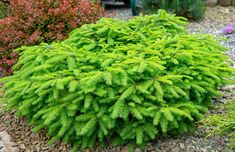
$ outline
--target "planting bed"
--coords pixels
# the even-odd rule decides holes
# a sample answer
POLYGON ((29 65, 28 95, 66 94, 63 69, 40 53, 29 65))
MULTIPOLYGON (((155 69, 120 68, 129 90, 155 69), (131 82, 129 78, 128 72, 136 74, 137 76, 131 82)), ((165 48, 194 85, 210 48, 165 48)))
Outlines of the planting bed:
MULTIPOLYGON (((10 149, 14 151, 28 151, 26 152, 35 151, 46 151, 50 152, 59 151, 69 151, 70 147, 71 146, 58 143, 53 146, 47 146, 48 139, 43 131, 38 134, 32 133, 29 127, 25 125, 25 120, 16 118, 15 119, 14 112, 15 111, 6 113, 1 111, 0 118, 0 136, 6 137, 9 133, 12 142, 5 142, 9 140, 2 141, 6 148, 10 149)), ((145 149, 145 151, 170 151, 174 152, 181 151, 218 151, 227 151, 228 139, 227 137, 221 137, 219 136, 211 138, 205 139, 207 133, 207 129, 197 129, 195 133, 177 137, 164 137, 158 138, 156 142, 149 143, 145 149)), ((227 46, 231 49, 227 53, 231 59, 235 59, 234 52, 235 52, 234 47, 234 35, 222 35, 222 29, 227 22, 233 22, 234 16, 234 9, 230 8, 225 8, 219 9, 213 8, 209 8, 207 12, 207 18, 199 22, 191 22, 189 30, 192 32, 210 33, 214 35, 218 35, 223 36, 229 40, 223 44, 227 46), (213 15, 218 16, 222 14, 223 17, 222 20, 215 20, 213 15)), ((231 91, 235 88, 230 89, 224 89, 224 96, 219 102, 215 104, 215 110, 210 111, 215 113, 219 113, 224 112, 219 109, 219 104, 223 104, 229 98, 235 97, 231 91)), ((126 152, 128 148, 124 146, 125 147, 113 147, 108 145, 104 148, 97 147, 93 149, 86 151, 112 151, 114 152, 119 151, 126 152)), ((138 147, 135 151, 141 151, 138 147)))

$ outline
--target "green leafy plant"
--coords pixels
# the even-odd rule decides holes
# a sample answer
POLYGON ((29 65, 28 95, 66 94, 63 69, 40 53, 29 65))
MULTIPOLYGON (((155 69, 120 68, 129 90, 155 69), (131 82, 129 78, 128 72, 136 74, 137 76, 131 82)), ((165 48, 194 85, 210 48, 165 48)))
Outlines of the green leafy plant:
POLYGON ((150 12, 154 12, 158 9, 166 9, 166 10, 177 14, 178 15, 184 16, 188 18, 196 20, 200 19, 204 17, 206 8, 205 7, 205 0, 144 0, 143 3, 144 11, 149 13, 150 12))
POLYGON ((8 14, 8 7, 7 3, 5 3, 1 1, 0 2, 0 19, 5 18, 8 14))
POLYGON ((70 33, 70 37, 61 43, 43 44, 38 46, 24 47, 14 50, 20 54, 19 62, 14 67, 15 71, 14 75, 1 79, 4 84, 4 100, 6 104, 6 109, 17 109, 17 115, 26 117, 30 124, 34 126, 34 132, 44 128, 52 138, 49 144, 61 139, 66 143, 74 144, 72 149, 92 147, 98 142, 101 144, 109 140, 115 145, 125 144, 143 146, 149 141, 154 139, 161 134, 182 133, 192 130, 194 126, 194 122, 200 119, 206 111, 212 97, 221 94, 215 89, 226 81, 223 81, 233 73, 228 64, 228 57, 222 52, 225 48, 210 35, 189 35, 185 29, 187 25, 186 19, 168 14, 161 9, 157 14, 149 16, 142 16, 134 18, 127 22, 115 19, 103 18, 95 24, 86 24, 70 33))
POLYGON ((231 150, 234 150, 235 148, 235 101, 234 99, 228 103, 225 105, 224 105, 223 109, 225 112, 225 114, 217 114, 208 116, 207 118, 203 120, 205 126, 207 126, 211 127, 211 131, 209 135, 209 136, 217 134, 222 135, 226 135, 230 137, 230 146, 231 150))

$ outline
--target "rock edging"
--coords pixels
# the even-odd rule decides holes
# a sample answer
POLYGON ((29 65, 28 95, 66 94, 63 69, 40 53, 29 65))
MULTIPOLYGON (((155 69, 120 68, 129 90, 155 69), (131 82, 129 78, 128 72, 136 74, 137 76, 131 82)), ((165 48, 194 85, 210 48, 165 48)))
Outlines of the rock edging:
POLYGON ((12 141, 11 143, 11 138, 9 134, 7 132, 3 131, 4 132, 0 132, 0 152, 16 152, 18 151, 16 147, 13 146, 15 145, 12 141))

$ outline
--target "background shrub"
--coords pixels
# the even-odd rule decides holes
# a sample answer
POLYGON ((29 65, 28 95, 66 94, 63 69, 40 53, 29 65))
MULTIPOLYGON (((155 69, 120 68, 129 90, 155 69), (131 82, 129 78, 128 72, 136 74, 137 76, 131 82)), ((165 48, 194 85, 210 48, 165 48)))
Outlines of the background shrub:
POLYGON ((0 19, 5 18, 8 14, 8 7, 7 3, 5 3, 1 1, 0 2, 0 19))
POLYGON ((11 73, 11 66, 14 65, 17 59, 17 55, 11 51, 19 46, 26 45, 33 45, 38 44, 41 42, 50 42, 65 39, 68 33, 73 29, 83 24, 88 23, 93 23, 103 16, 105 15, 105 11, 99 4, 84 0, 23 0, 10 0, 10 12, 9 16, 1 20, 0 21, 0 70, 7 74, 11 73))
POLYGON ((165 10, 178 14, 176 15, 184 16, 188 18, 197 20, 203 18, 205 14, 205 0, 147 0, 143 1, 144 10, 147 12, 154 12, 158 9, 167 9, 165 10))
POLYGON ((184 18, 168 14, 164 11, 160 11, 156 15, 137 17, 127 22, 115 19, 102 19, 96 24, 86 24, 70 33, 70 37, 61 43, 43 44, 36 46, 19 48, 15 51, 21 52, 18 63, 14 67, 16 71, 14 75, 0 80, 5 83, 4 88, 5 92, 4 96, 8 109, 16 109, 19 116, 25 116, 36 131, 45 128, 52 137, 50 144, 60 139, 67 143, 74 144, 74 149, 92 147, 98 142, 103 143, 110 139, 114 145, 125 144, 144 146, 147 142, 156 138, 160 134, 190 132, 194 127, 194 122, 202 118, 212 97, 221 94, 216 90, 219 85, 224 84, 224 79, 232 75, 232 70, 228 65, 228 57, 223 53, 224 48, 211 35, 193 35, 187 34, 185 27, 187 23, 184 18))

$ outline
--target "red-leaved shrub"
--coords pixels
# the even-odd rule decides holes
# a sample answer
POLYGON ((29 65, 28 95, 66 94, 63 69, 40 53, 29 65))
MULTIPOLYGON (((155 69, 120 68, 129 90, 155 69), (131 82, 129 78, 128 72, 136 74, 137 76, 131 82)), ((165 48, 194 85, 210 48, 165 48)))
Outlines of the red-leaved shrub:
POLYGON ((12 71, 11 67, 14 65, 17 60, 17 54, 13 53, 12 50, 20 46, 25 45, 34 45, 43 42, 49 43, 53 41, 61 40, 65 39, 68 33, 75 28, 76 28, 83 24, 88 23, 92 23, 96 21, 100 18, 106 15, 106 13, 103 7, 101 7, 99 3, 95 3, 87 0, 10 0, 10 12, 9 16, 1 20, 0 21, 0 71, 6 74, 10 74, 12 71))

